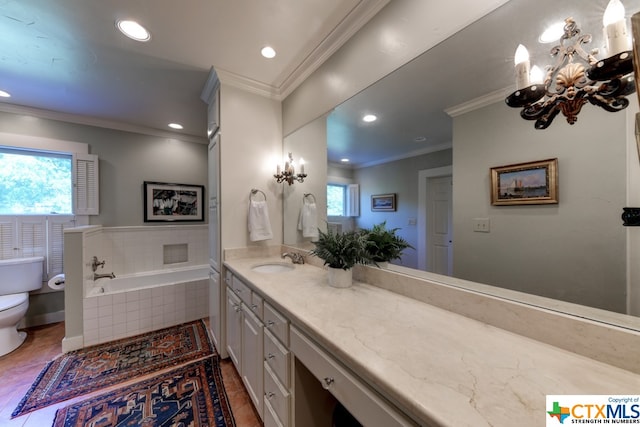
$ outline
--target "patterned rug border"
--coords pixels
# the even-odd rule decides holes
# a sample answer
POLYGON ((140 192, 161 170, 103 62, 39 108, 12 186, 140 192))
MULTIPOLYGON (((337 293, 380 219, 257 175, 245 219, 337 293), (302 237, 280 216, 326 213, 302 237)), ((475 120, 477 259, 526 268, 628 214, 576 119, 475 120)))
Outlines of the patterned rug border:
MULTIPOLYGON (((152 377, 122 387, 66 406, 57 410, 55 416, 52 427, 82 426, 86 424, 78 424, 77 416, 82 416, 88 407, 93 407, 112 401, 119 396, 135 394, 140 390, 145 390, 165 379, 192 369, 200 369, 199 364, 206 370, 209 362, 212 379, 208 374, 205 382, 209 387, 207 396, 217 396, 217 404, 225 422, 224 427, 236 427, 235 420, 224 385, 218 355, 198 360, 158 374, 152 377), (213 379, 214 392, 211 391, 213 379)), ((213 405, 213 411, 215 414, 216 399, 204 399, 213 405)), ((215 424, 208 423, 208 427, 223 427, 215 424)))
MULTIPOLYGON (((57 403, 100 390, 130 380, 130 377, 120 378, 121 375, 114 376, 98 386, 88 387, 84 390, 73 391, 63 397, 52 397, 48 395, 43 398, 34 397, 35 392, 41 387, 43 381, 54 365, 63 363, 73 357, 81 357, 102 348, 106 350, 120 347, 124 344, 141 340, 146 336, 152 334, 160 334, 164 331, 169 331, 192 326, 198 329, 198 335, 207 338, 203 344, 202 354, 191 359, 179 361, 174 361, 158 368, 147 365, 133 373, 137 376, 150 374, 168 369, 182 364, 209 357, 220 358, 209 335, 208 329, 203 319, 196 320, 141 334, 87 347, 60 355, 48 362, 38 375, 13 412, 10 418, 15 418, 57 403)), ((50 380, 46 385, 45 390, 49 390, 50 380)), ((55 373, 52 379, 56 378, 55 373)))

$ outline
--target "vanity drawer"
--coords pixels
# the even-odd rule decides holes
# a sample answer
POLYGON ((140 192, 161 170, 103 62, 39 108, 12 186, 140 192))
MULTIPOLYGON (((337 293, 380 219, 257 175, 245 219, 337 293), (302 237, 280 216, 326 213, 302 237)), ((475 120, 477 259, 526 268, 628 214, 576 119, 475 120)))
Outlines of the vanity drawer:
POLYGON ((288 320, 269 304, 265 301, 264 306, 264 320, 265 328, 272 333, 283 343, 286 348, 289 344, 289 324, 288 320))
POLYGON ((251 304, 251 289, 241 280, 235 276, 233 276, 232 281, 232 288, 235 293, 239 296, 244 303, 250 306, 251 304))
POLYGON ((264 408, 263 422, 264 427, 289 427, 283 425, 276 414, 269 401, 265 397, 264 408))
POLYGON ((251 303, 249 306, 250 310, 262 321, 263 321, 263 298, 257 293, 252 291, 251 296, 251 303))
POLYGON ((265 361, 264 366, 264 396, 266 405, 270 405, 283 425, 288 426, 289 424, 290 402, 290 395, 288 391, 284 389, 267 363, 265 361))
POLYGON ((265 330, 264 337, 264 354, 265 362, 268 364, 275 374, 285 387, 290 387, 290 352, 280 344, 280 342, 267 330, 265 330))
POLYGON ((308 338, 295 328, 291 329, 291 351, 308 369, 320 382, 324 388, 332 394, 357 418, 359 422, 368 427, 413 426, 417 425, 380 397, 357 378, 340 365, 330 356, 308 338))

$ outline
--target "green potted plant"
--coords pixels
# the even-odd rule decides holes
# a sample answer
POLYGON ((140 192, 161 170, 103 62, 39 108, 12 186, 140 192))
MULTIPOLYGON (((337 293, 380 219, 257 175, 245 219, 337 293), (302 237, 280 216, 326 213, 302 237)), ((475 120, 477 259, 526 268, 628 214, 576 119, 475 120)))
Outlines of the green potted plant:
POLYGON ((352 267, 357 264, 370 264, 371 260, 367 248, 367 235, 360 232, 353 231, 345 232, 333 232, 331 229, 326 232, 319 230, 319 236, 317 241, 312 242, 315 246, 309 253, 324 260, 324 265, 329 266, 329 285, 336 287, 347 287, 351 285, 352 281, 352 267))
POLYGON ((404 250, 408 248, 414 249, 407 241, 396 233, 400 228, 386 229, 386 221, 379 224, 375 225, 370 229, 363 229, 360 233, 367 235, 366 240, 367 244, 366 248, 373 263, 381 267, 386 267, 391 260, 400 259, 404 250))

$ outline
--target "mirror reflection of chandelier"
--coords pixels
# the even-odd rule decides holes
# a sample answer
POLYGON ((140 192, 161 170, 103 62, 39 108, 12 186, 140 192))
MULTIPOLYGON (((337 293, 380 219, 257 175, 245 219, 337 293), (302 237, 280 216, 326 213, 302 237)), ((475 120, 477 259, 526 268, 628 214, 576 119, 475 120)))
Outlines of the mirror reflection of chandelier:
POLYGON ((551 56, 557 58, 555 64, 546 67, 546 75, 542 81, 541 73, 537 67, 530 68, 528 52, 521 44, 518 48, 515 60, 516 80, 516 90, 505 99, 508 106, 522 109, 520 115, 527 120, 535 120, 535 129, 546 129, 559 113, 563 114, 569 124, 574 124, 583 106, 588 102, 611 112, 621 111, 629 105, 628 96, 636 91, 633 75, 633 54, 626 28, 624 8, 620 0, 610 0, 604 15, 603 22, 607 43, 608 58, 600 60, 595 57, 597 50, 587 53, 581 46, 591 42, 592 37, 588 34, 583 35, 572 17, 565 20, 564 33, 560 38, 560 44, 551 49, 551 56))

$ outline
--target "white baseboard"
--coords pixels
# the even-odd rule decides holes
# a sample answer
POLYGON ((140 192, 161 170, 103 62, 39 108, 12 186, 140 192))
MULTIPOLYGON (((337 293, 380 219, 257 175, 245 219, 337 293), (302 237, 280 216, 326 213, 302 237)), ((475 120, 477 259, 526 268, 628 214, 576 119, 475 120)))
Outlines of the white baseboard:
POLYGON ((83 348, 84 344, 84 340, 82 335, 78 335, 80 336, 68 337, 63 338, 62 343, 62 352, 65 353, 83 348))

